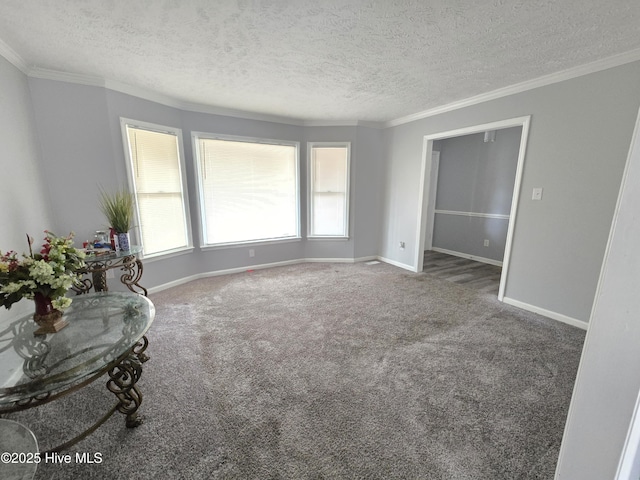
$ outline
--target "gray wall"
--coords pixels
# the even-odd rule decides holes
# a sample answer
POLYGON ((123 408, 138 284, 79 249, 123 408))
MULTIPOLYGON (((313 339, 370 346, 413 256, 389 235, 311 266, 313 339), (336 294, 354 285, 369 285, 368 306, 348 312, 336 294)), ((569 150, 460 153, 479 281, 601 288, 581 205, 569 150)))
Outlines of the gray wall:
POLYGON ((502 262, 504 255, 508 224, 508 219, 503 219, 459 216, 455 215, 436 214, 434 220, 433 247, 481 258, 502 262), (489 246, 484 246, 484 239, 489 240, 489 246))
MULTIPOLYGON (((50 206, 50 188, 55 192, 57 188, 56 184, 48 181, 40 162, 38 141, 30 95, 26 76, 0 56, 0 142, 2 149, 0 156, 0 168, 2 183, 0 191, 0 248, 3 252, 14 250, 20 253, 29 251, 25 234, 30 234, 39 245, 44 236, 44 230, 48 229, 60 234, 65 234, 54 221, 53 212, 50 206)), ((33 302, 23 301, 13 305, 10 311, 0 307, 0 320, 33 311, 33 302)))
MULTIPOLYGON (((484 142, 484 133, 451 138, 439 141, 440 156, 435 209, 459 212, 506 215, 510 214, 522 127, 513 127, 497 131, 494 142, 484 142)), ((436 213, 434 223, 433 246, 439 248, 499 261, 503 261, 508 224, 508 219, 473 217, 436 213), (484 239, 489 240, 489 246, 484 246, 484 239)))
POLYGON ((380 255, 400 264, 412 265, 416 256, 416 236, 423 139, 426 135, 527 115, 532 115, 524 167, 520 200, 518 204, 510 269, 504 296, 535 307, 583 321, 588 321, 615 203, 633 127, 640 100, 640 61, 614 68, 390 128, 384 132, 387 151, 385 196, 380 255), (544 187, 543 201, 531 201, 533 187, 544 187), (404 251, 398 248, 399 240, 407 243, 404 251))
POLYGON ((127 183, 125 156, 120 124, 120 117, 174 127, 182 129, 194 248, 193 252, 169 258, 150 259, 144 263, 143 285, 153 287, 198 274, 306 258, 350 259, 377 255, 379 238, 383 155, 380 130, 363 127, 308 127, 185 111, 103 88, 35 78, 29 80, 34 105, 45 174, 55 180, 56 190, 50 201, 63 229, 74 229, 80 239, 92 238, 94 230, 106 226, 98 208, 97 193, 99 185, 110 190, 127 183), (200 250, 198 200, 191 137, 193 131, 296 141, 300 142, 301 219, 303 239, 295 242, 251 245, 256 257, 249 257, 249 246, 200 250), (306 240, 306 145, 307 141, 351 141, 352 157, 350 236, 349 240, 306 240))
MULTIPOLYGON (((612 231, 608 250, 603 267, 593 312, 578 373, 561 448, 556 478, 564 480, 582 479, 587 480, 614 479, 630 422, 639 397, 640 385, 640 297, 638 290, 640 283, 640 256, 637 249, 640 244, 640 131, 637 131, 612 231)), ((630 446, 629 470, 619 479, 636 478, 640 475, 640 452, 637 448, 638 430, 635 434, 636 443, 630 446)), ((636 418, 635 429, 640 428, 640 419, 636 418)))
POLYGON ((384 152, 381 132, 377 129, 358 127, 354 152, 356 160, 352 165, 352 180, 351 185, 355 192, 351 205, 351 212, 354 217, 353 221, 354 251, 354 257, 357 259, 380 254, 380 234, 384 193, 382 189, 384 184, 383 174, 384 170, 384 152))
POLYGON ((34 109, 41 155, 41 168, 52 188, 51 207, 61 231, 75 231, 79 242, 93 238, 94 231, 108 226, 99 211, 97 203, 99 186, 109 189, 122 185, 127 179, 117 175, 117 165, 113 160, 111 133, 107 115, 105 89, 96 87, 30 78, 29 83, 34 109))

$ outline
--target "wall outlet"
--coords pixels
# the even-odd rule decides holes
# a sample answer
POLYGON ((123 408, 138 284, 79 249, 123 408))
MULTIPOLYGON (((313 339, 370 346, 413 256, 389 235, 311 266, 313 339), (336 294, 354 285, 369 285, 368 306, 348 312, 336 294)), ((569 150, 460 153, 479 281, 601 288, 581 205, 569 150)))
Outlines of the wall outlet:
POLYGON ((249 249, 249 257, 251 257, 251 258, 255 257, 255 250, 253 249, 249 249))
POLYGON ((484 241, 484 247, 488 247, 489 245, 489 241, 490 240, 486 239, 484 241))
POLYGON ((400 241, 399 244, 399 248, 401 249, 405 249, 405 243, 404 241, 400 241))
POLYGON ((532 200, 540 200, 542 199, 543 189, 542 187, 537 187, 533 189, 532 198, 532 200))

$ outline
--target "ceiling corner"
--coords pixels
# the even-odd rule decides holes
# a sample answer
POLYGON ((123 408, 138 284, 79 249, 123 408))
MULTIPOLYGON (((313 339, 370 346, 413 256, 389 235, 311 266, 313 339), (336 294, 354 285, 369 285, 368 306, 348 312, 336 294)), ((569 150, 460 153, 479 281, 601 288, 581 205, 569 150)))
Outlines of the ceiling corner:
POLYGON ((28 75, 29 67, 23 58, 14 50, 1 39, 0 40, 0 56, 4 57, 8 61, 26 75, 28 75))

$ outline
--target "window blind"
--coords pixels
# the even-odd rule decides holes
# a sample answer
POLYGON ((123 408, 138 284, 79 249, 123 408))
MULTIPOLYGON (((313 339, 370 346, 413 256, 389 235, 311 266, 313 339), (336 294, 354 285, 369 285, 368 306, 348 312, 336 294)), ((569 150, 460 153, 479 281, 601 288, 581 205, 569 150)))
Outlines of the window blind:
POLYGON ((311 180, 310 178, 310 236, 321 236, 344 237, 348 236, 348 165, 349 153, 348 146, 332 147, 311 146, 310 163, 311 180))
POLYGON ((205 243, 210 245, 298 237, 297 160, 297 146, 231 140, 200 138, 198 155, 203 213, 203 226, 205 243))
POLYGON ((140 231, 144 254, 149 255, 189 246, 187 225, 185 196, 183 190, 183 182, 178 137, 174 134, 147 130, 127 125, 126 130, 129 143, 135 189, 140 231))

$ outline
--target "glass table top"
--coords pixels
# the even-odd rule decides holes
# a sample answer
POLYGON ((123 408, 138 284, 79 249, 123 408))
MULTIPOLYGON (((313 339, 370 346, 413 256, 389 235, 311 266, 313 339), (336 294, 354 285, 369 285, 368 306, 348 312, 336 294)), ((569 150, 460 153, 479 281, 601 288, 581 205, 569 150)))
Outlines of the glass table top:
POLYGON ((111 250, 86 250, 85 263, 103 262, 104 261, 117 259, 137 255, 142 252, 142 246, 131 245, 129 250, 121 250, 117 251, 111 250))
POLYGON ((31 315, 14 320, 0 322, 0 409, 11 406, 14 402, 42 396, 63 390, 110 368, 138 342, 149 329, 155 316, 155 307, 147 297, 130 292, 102 292, 76 296, 70 308, 65 311, 64 319, 70 324, 57 333, 34 336, 33 332, 38 328, 31 315))

